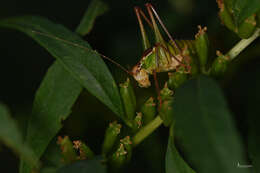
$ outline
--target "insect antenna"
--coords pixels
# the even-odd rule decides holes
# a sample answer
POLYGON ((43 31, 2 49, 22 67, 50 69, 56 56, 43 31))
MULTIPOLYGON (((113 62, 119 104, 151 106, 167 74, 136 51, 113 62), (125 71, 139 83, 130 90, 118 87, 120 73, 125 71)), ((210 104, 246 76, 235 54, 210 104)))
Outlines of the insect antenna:
POLYGON ((128 74, 132 76, 132 73, 129 71, 124 67, 118 63, 107 56, 104 55, 98 52, 97 51, 82 45, 75 43, 71 41, 66 40, 56 36, 46 33, 41 32, 39 31, 31 30, 32 33, 34 33, 44 36, 54 39, 61 41, 68 44, 82 49, 86 51, 87 53, 88 51, 96 54, 102 57, 102 58, 107 60, 119 67, 120 69, 124 71, 128 74))
POLYGON ((177 48, 180 53, 182 52, 180 48, 171 35, 168 31, 161 19, 156 11, 152 5, 153 4, 148 3, 145 5, 149 8, 147 9, 151 9, 153 12, 155 16, 161 25, 163 29, 167 35, 173 43, 176 48, 177 48))

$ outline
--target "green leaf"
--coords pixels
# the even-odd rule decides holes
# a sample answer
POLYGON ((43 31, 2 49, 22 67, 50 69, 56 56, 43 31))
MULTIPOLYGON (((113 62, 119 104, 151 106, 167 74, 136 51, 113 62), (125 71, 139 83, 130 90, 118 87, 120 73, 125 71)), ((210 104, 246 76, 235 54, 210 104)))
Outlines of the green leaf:
POLYGON ((170 133, 168 141, 168 145, 166 155, 166 173, 195 173, 183 159, 180 155, 176 148, 174 143, 173 126, 170 129, 170 133))
POLYGON ((260 10, 260 0, 233 0, 233 7, 232 9, 234 13, 234 18, 237 25, 238 26, 247 18, 254 14, 255 13, 260 10))
POLYGON ((97 157, 94 159, 90 160, 86 160, 78 161, 69 165, 63 167, 58 170, 57 173, 91 173, 106 173, 106 165, 103 165, 105 164, 101 162, 105 160, 103 160, 102 157, 97 157))
POLYGON ((235 127, 234 122, 228 109, 228 107, 220 88, 218 87, 217 83, 207 77, 201 76, 196 79, 191 80, 186 83, 176 91, 175 100, 173 107, 176 124, 175 128, 177 137, 181 142, 181 147, 186 155, 186 157, 193 168, 200 173, 239 173, 243 172, 244 173, 249 172, 249 169, 242 169, 237 166, 238 163, 242 164, 246 164, 243 148, 240 137, 235 127))
POLYGON ((93 28, 95 19, 105 13, 108 9, 108 7, 103 1, 99 0, 92 0, 82 19, 79 25, 76 30, 77 33, 83 36, 89 33, 91 30, 93 28))
POLYGON ((8 18, 10 19, 0 20, 0 26, 16 29, 25 33, 30 36, 35 40, 42 46, 47 49, 49 53, 53 55, 66 70, 92 94, 98 98, 102 102, 106 105, 115 113, 119 116, 123 116, 123 111, 119 93, 118 92, 117 86, 113 78, 108 69, 103 61, 96 52, 91 49, 88 43, 84 41, 79 37, 61 25, 55 24, 48 20, 40 17, 24 16, 25 17, 8 18))
MULTIPOLYGON (((81 85, 72 77, 70 73, 66 71, 64 67, 60 65, 59 61, 56 61, 49 69, 39 88, 36 93, 33 108, 32 115, 28 123, 26 138, 26 142, 34 151, 38 160, 42 156, 48 145, 52 139, 58 132, 62 126, 62 121, 66 119, 69 115, 71 113, 71 109, 82 89, 81 85)), ((21 161, 20 172, 25 173, 29 173, 32 168, 28 165, 21 161)))
POLYGON ((37 160, 34 159, 36 158, 33 152, 28 146, 24 144, 22 139, 22 135, 17 126, 15 122, 10 115, 9 111, 8 110, 4 105, 0 104, 0 141, 4 143, 5 145, 9 147, 31 166, 37 166, 37 160))
MULTIPOLYGON (((247 114, 249 126, 248 129, 248 145, 249 155, 253 165, 253 168, 256 173, 260 172, 260 147, 259 149, 260 143, 260 137, 259 139, 260 133, 260 125, 259 127, 260 121, 260 116, 259 118, 260 112, 259 106, 260 100, 260 92, 259 90, 260 84, 259 80, 254 80, 256 81, 251 81, 250 90, 248 96, 249 94, 248 101, 248 107, 247 114)), ((258 75, 253 75, 256 77, 260 74, 258 71, 258 75)))
MULTIPOLYGON (((60 65, 57 59, 56 62, 50 67, 48 72, 46 76, 45 83, 43 86, 43 88, 46 86, 52 86, 56 79, 64 79, 64 80, 60 85, 62 86, 63 90, 60 91, 63 92, 67 92, 71 85, 75 86, 74 87, 74 91, 73 94, 75 94, 72 101, 66 106, 71 107, 73 104, 73 99, 74 101, 75 101, 82 89, 82 87, 78 82, 74 80, 73 76, 67 72, 65 68, 63 68, 61 64, 60 65), (51 77, 46 77, 49 76, 51 77)), ((57 145, 55 140, 54 142, 55 143, 51 145, 43 157, 45 157, 45 161, 46 160, 53 163, 52 164, 51 166, 55 166, 55 168, 49 168, 51 169, 46 168, 46 171, 53 171, 57 169, 61 164, 62 166, 61 160, 61 156, 60 149, 57 145), (56 146, 54 151, 52 146, 56 146)), ((56 124, 58 128, 53 129, 53 130, 52 134, 50 134, 48 139, 46 139, 45 143, 41 143, 41 151, 38 156, 38 160, 40 158, 43 152, 46 148, 47 147, 50 140, 51 139, 55 136, 61 127, 60 122, 61 121, 56 121, 57 124, 56 124)), ((57 119, 56 114, 49 113, 48 115, 40 117, 36 117, 35 120, 30 121, 29 125, 29 127, 32 126, 30 123, 39 120, 46 118, 52 119, 56 117, 57 119)), ((49 98, 49 95, 46 95, 46 97, 41 97, 42 103, 48 102, 57 96, 59 93, 58 92, 55 97, 53 94, 53 98, 49 98)), ((30 170, 30 168, 22 162, 21 163, 21 170, 26 171, 30 170)), ((50 93, 54 93, 60 90, 55 87, 52 87, 48 89, 50 93), (50 90, 52 88, 55 90, 50 90)), ((61 98, 59 99, 55 99, 55 105, 63 104, 63 99, 61 98)), ((45 131, 49 131, 48 127, 42 128, 42 132, 45 133, 45 131)), ((63 118, 65 119, 69 115, 70 111, 67 111, 63 118)), ((41 106, 41 108, 44 112, 45 107, 46 106, 41 106)), ((32 139, 38 139, 36 135, 35 137, 32 137, 32 139)), ((39 91, 40 93, 40 90, 46 90, 40 88, 39 91)), ((29 144, 33 141, 28 141, 29 144)), ((37 111, 41 112, 41 109, 37 111)), ((92 19, 93 21, 94 23, 94 19, 92 19)))

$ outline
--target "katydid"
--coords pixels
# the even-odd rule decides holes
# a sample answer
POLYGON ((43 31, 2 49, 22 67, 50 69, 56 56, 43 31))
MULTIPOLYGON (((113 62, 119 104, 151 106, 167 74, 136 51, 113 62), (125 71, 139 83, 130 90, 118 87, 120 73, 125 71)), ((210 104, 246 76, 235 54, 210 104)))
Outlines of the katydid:
POLYGON ((165 26, 161 20, 154 7, 149 3, 147 3, 146 6, 150 19, 148 19, 142 10, 138 7, 134 8, 138 21, 140 28, 144 46, 145 50, 140 61, 133 67, 130 71, 123 67, 119 64, 106 56, 79 44, 68 41, 55 36, 40 32, 36 31, 32 31, 32 32, 59 40, 83 49, 87 51, 92 51, 104 58, 115 64, 134 78, 138 83, 140 87, 149 87, 151 84, 149 78, 149 74, 154 76, 156 88, 159 96, 160 91, 157 80, 156 73, 163 72, 167 72, 176 70, 180 67, 185 67, 183 68, 186 73, 190 73, 190 55, 195 53, 195 51, 192 40, 187 40, 175 41, 169 33, 165 26), (144 19, 153 30, 155 35, 156 42, 154 46, 151 47, 144 28, 141 17, 145 18, 144 19), (165 42, 161 35, 155 20, 156 18, 171 41, 165 42))

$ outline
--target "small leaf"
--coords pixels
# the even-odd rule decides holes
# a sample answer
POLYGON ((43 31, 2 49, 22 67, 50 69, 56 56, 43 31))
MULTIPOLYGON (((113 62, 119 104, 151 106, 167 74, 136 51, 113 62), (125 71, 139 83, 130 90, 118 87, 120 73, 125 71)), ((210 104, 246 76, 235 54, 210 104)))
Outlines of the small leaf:
POLYGON ((40 17, 28 16, 23 17, 9 18, 10 19, 0 20, 0 26, 5 27, 16 29, 25 33, 30 36, 35 40, 57 59, 62 66, 83 86, 92 94, 98 98, 102 102, 106 105, 115 113, 119 116, 123 116, 123 110, 117 86, 111 74, 105 64, 96 52, 92 51, 88 43, 83 40, 75 34, 67 29, 61 25, 55 24, 48 20, 40 17))
POLYGON ((4 143, 5 145, 9 147, 15 152, 24 160, 30 165, 33 166, 31 167, 37 166, 37 160, 34 159, 36 158, 33 152, 28 146, 23 143, 22 136, 15 122, 10 115, 9 111, 8 110, 4 105, 0 104, 0 141, 4 143))
POLYGON ((75 162, 69 165, 67 165, 61 168, 56 172, 59 173, 106 173, 106 167, 103 162, 102 164, 103 158, 101 157, 97 157, 91 160, 84 160, 75 162))
POLYGON ((166 166, 166 173, 195 173, 183 159, 180 155, 175 146, 174 142, 173 125, 170 129, 170 133, 168 141, 168 145, 166 155, 166 162, 165 160, 166 166))
MULTIPOLYGON (((48 145, 61 128, 62 126, 62 121, 66 119, 70 113, 72 107, 82 90, 81 86, 65 69, 57 60, 49 69, 36 93, 31 117, 28 123, 26 138, 26 142, 34 151, 38 160, 41 157, 48 145)), ((20 167, 20 173, 30 173, 31 167, 23 162, 21 162, 20 167)))
POLYGON ((196 79, 191 80, 186 83, 176 91, 174 104, 173 108, 176 121, 176 136, 180 139, 182 148, 192 167, 199 173, 240 173, 245 173, 250 171, 247 169, 242 169, 237 167, 237 163, 246 163, 243 148, 240 137, 236 129, 230 113, 228 109, 227 104, 219 87, 214 81, 204 76, 201 76, 196 79))
POLYGON ((95 19, 105 13, 108 9, 108 7, 103 1, 99 0, 92 0, 91 3, 85 13, 79 25, 76 30, 77 33, 83 36, 89 33, 91 30, 93 28, 95 19))
POLYGON ((232 9, 234 13, 234 18, 237 25, 238 26, 247 18, 254 14, 255 13, 260 10, 260 0, 233 0, 233 9, 232 9))

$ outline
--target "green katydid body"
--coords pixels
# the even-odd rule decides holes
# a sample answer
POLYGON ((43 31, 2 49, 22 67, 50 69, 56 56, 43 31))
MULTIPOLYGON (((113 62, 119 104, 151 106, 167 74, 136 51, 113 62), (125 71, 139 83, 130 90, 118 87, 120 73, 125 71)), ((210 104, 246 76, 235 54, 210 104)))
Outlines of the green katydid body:
POLYGON ((178 40, 176 41, 180 47, 182 51, 182 53, 180 53, 178 49, 170 42, 166 44, 167 47, 160 45, 153 46, 152 48, 146 50, 143 55, 140 61, 133 67, 132 72, 133 76, 137 82, 138 82, 140 87, 148 87, 151 85, 149 79, 149 75, 152 75, 155 71, 156 73, 163 72, 167 72, 176 70, 180 65, 186 64, 189 60, 195 53, 194 41, 192 40, 178 40))
MULTIPOLYGON (((143 45, 146 50, 143 55, 141 59, 133 68, 131 72, 134 78, 138 83, 140 87, 149 87, 151 84, 149 80, 149 75, 153 74, 156 81, 156 73, 163 72, 167 72, 177 70, 180 66, 184 67, 186 72, 190 72, 191 68, 190 64, 193 60, 193 55, 196 54, 195 48, 194 41, 190 40, 174 40, 164 25, 156 11, 153 6, 149 3, 146 4, 147 11, 150 17, 150 21, 146 16, 142 10, 138 7, 135 7, 135 11, 138 21, 143 40, 143 45), (143 23, 141 18, 142 16, 154 32, 155 40, 155 46, 150 46, 149 40, 146 34, 143 23), (171 41, 169 42, 165 42, 160 32, 154 17, 154 15, 171 41)), ((159 92, 159 88, 157 84, 157 89, 159 92)))

